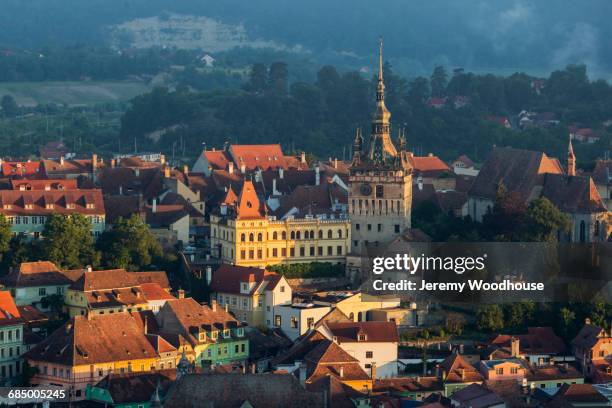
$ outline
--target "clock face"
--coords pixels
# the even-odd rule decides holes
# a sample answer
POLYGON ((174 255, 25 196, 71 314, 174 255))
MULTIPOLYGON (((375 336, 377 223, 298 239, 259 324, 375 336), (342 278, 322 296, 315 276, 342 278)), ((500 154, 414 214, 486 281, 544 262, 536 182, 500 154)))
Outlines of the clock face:
POLYGON ((360 186, 360 191, 362 195, 367 196, 371 195, 372 191, 372 187, 368 184, 365 184, 365 183, 360 186))

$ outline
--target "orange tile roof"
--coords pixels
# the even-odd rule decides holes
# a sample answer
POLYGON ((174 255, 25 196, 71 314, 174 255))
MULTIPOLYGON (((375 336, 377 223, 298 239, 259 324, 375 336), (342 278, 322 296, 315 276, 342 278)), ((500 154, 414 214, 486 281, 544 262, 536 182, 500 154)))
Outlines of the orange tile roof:
POLYGON ((338 343, 349 342, 359 342, 358 338, 359 334, 365 334, 366 338, 365 342, 398 342, 399 338, 396 324, 393 322, 375 322, 329 322, 326 325, 332 333, 337 339, 338 343))
POLYGON ((482 375, 462 356, 458 353, 455 352, 445 359, 441 364, 442 369, 446 372, 446 382, 455 383, 478 382, 483 381, 482 375))
POLYGON ((271 144, 267 145, 231 145, 229 151, 238 169, 243 165, 245 165, 246 169, 252 170, 258 168, 265 170, 269 168, 285 168, 284 156, 280 144, 271 144))
POLYGON ((144 295, 147 300, 167 300, 176 299, 171 294, 159 285, 159 283, 151 282, 153 283, 144 283, 140 285, 140 287, 144 295))
POLYGON ((249 180, 245 180, 243 183, 238 202, 238 219, 257 219, 265 216, 265 204, 260 201, 254 188, 253 182, 249 180))
POLYGON ((1 167, 3 177, 28 177, 32 178, 37 177, 44 177, 45 172, 43 167, 41 166, 41 162, 36 161, 32 162, 29 161, 25 162, 2 162, 1 167))
POLYGON ((262 269, 251 267, 246 267, 227 264, 222 264, 213 274, 210 286, 211 290, 221 293, 226 293, 241 294, 240 282, 255 282, 256 284, 251 291, 252 294, 263 282, 267 282, 267 289, 274 289, 281 278, 279 274, 262 269))
POLYGON ((226 151, 220 150, 213 150, 211 151, 204 151, 203 154, 208 161, 209 165, 212 169, 223 170, 227 169, 228 165, 231 160, 229 156, 226 151))
POLYGON ((0 291, 0 324, 4 324, 16 319, 20 319, 20 314, 18 309, 9 291, 0 291))
POLYGON ((14 190, 78 190, 77 179, 11 179, 11 189, 14 190))
POLYGON ((40 190, 23 191, 17 190, 0 190, 0 213, 8 216, 13 215, 36 215, 69 214, 78 213, 86 215, 102 215, 105 213, 104 208, 104 201, 100 190, 51 190, 50 191, 40 190), (33 206, 27 210, 26 205, 33 206), (71 204, 75 208, 68 208, 71 204), (88 207, 93 204, 93 208, 88 207))
POLYGON ((450 172, 450 169, 447 164, 442 161, 439 157, 431 155, 433 156, 412 156, 410 160, 412 165, 417 172, 425 173, 430 172, 443 172, 445 171, 450 172))

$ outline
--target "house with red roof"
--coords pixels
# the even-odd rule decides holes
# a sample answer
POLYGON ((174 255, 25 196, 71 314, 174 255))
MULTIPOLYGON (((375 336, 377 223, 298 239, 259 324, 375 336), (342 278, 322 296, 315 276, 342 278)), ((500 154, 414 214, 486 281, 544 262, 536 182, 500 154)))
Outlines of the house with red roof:
POLYGON ((397 359, 399 336, 395 322, 361 321, 363 322, 327 322, 320 326, 317 330, 349 354, 358 360, 361 366, 372 379, 390 377, 396 377, 398 373, 398 366, 397 359))
POLYGON ((8 291, 0 291, 0 343, 2 343, 0 361, 0 384, 6 386, 16 384, 23 371, 24 366, 21 357, 22 353, 26 352, 24 340, 24 322, 10 292, 8 291))
POLYGON ((10 178, 8 179, 18 178, 37 179, 46 178, 45 170, 40 161, 26 161, 22 162, 6 161, 0 161, 1 178, 10 178))
POLYGON ((292 297, 292 290, 284 276, 263 269, 226 264, 222 264, 209 278, 208 284, 212 293, 212 298, 216 299, 218 304, 222 306, 227 306, 229 311, 238 319, 247 323, 251 326, 263 326, 272 327, 275 320, 276 309, 279 305, 291 303, 292 297))
POLYGON ((250 173, 258 169, 265 171, 271 169, 301 169, 305 170, 309 168, 304 153, 298 158, 291 156, 286 156, 283 152, 280 144, 250 145, 229 144, 222 150, 204 150, 199 157, 193 167, 193 171, 197 173, 203 173, 209 176, 213 170, 226 170, 230 173, 238 171, 243 174, 250 173))
POLYGON ((585 324, 576 336, 572 341, 572 348, 576 360, 582 369, 584 375, 591 379, 594 383, 607 383, 612 381, 612 333, 601 327, 591 323, 590 319, 586 319, 585 324))

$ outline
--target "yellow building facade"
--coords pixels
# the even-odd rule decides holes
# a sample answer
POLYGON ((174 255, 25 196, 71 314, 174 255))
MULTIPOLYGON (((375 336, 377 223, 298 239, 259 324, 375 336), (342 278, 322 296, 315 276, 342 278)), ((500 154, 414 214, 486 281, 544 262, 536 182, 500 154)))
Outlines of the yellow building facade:
POLYGON ((227 198, 219 212, 210 214, 211 234, 211 250, 225 263, 263 268, 269 265, 318 262, 345 263, 346 255, 350 248, 351 236, 351 226, 348 217, 310 216, 303 218, 288 217, 282 220, 266 215, 250 181, 245 181, 240 196, 236 198, 236 204, 232 205, 227 198))

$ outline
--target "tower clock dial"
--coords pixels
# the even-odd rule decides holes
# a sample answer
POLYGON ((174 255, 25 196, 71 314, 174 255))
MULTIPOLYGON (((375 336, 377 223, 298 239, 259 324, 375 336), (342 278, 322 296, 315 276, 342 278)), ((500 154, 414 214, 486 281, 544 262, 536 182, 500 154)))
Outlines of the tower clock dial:
POLYGON ((369 184, 365 183, 360 186, 360 193, 365 196, 367 196, 371 195, 372 191, 372 187, 369 184))

